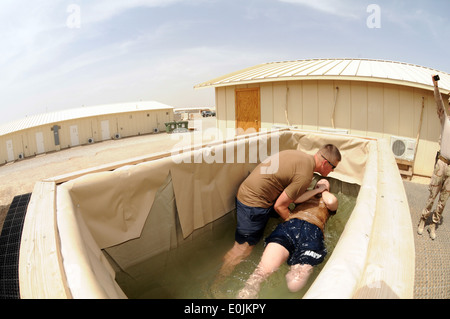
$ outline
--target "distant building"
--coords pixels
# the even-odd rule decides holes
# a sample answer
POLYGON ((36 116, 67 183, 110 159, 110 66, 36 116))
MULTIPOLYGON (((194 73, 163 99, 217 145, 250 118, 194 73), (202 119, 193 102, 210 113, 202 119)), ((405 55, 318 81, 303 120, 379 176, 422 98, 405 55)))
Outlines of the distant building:
POLYGON ((175 119, 176 121, 200 119, 202 116, 202 112, 205 111, 214 111, 214 108, 204 107, 187 107, 183 108, 176 108, 174 109, 175 119))
POLYGON ((122 103, 76 108, 30 116, 7 124, 0 125, 0 164, 44 153, 101 141, 145 134, 165 132, 165 123, 174 120, 173 107, 155 101, 143 101, 139 102, 122 103))
MULTIPOLYGON (((306 130, 343 133, 380 138, 413 140, 414 147, 418 147, 417 154, 413 154, 414 174, 431 176, 440 133, 440 126, 436 111, 431 74, 439 74, 441 79, 439 83, 444 99, 448 98, 450 87, 450 75, 444 72, 411 64, 388 61, 360 59, 312 59, 307 60, 267 63, 258 65, 228 74, 197 85, 194 88, 215 87, 217 125, 224 133, 228 130, 240 128, 245 132, 276 127, 291 126, 306 130)), ((406 161, 412 161, 409 156, 406 161)))

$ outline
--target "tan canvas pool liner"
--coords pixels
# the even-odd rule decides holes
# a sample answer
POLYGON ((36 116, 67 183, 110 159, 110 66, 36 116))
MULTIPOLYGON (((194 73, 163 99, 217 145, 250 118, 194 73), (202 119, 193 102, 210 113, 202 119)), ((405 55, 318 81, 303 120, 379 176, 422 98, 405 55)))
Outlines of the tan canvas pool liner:
POLYGON ((280 131, 258 133, 200 146, 196 145, 183 152, 175 151, 113 164, 39 182, 35 186, 25 220, 19 263, 21 298, 127 298, 114 279, 115 272, 102 250, 106 250, 112 259, 122 268, 138 261, 143 250, 149 256, 174 248, 177 244, 234 209, 234 198, 239 185, 269 150, 300 149, 313 155, 322 144, 333 143, 341 149, 343 160, 332 176, 343 181, 362 185, 356 206, 330 259, 305 297, 310 298, 392 298, 412 298, 414 279, 414 248, 409 210, 399 172, 386 141, 347 136, 331 135, 285 129, 280 131), (164 198, 162 189, 171 189, 177 206, 164 198), (128 249, 124 259, 122 246, 131 243, 137 247, 135 251, 128 249), (146 233, 156 237, 152 244, 140 238, 146 233), (177 219, 181 227, 181 236, 174 235, 177 219))

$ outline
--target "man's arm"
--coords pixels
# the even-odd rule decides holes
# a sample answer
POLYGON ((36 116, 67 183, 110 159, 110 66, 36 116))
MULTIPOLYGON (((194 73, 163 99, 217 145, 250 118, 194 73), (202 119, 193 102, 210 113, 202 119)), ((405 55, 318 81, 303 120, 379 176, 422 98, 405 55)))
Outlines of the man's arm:
POLYGON ((443 101, 438 86, 438 81, 435 80, 433 74, 432 79, 434 87, 434 95, 437 107, 437 113, 440 120, 442 126, 444 123, 446 114, 443 101))
POLYGON ((304 202, 308 200, 316 195, 325 191, 326 189, 327 188, 323 185, 319 185, 319 187, 311 190, 307 191, 297 198, 294 202, 295 204, 299 204, 304 202))
POLYGON ((283 191, 275 203, 274 206, 275 211, 278 213, 283 220, 287 220, 288 219, 290 214, 289 205, 294 202, 286 193, 287 192, 283 191))

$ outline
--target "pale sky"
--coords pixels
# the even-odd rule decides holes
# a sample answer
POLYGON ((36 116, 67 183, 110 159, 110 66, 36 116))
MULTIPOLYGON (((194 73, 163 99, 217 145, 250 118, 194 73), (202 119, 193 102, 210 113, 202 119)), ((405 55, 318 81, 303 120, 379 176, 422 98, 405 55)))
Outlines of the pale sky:
POLYGON ((1 124, 35 114, 76 107, 144 100, 153 100, 176 107, 215 106, 214 89, 193 90, 194 85, 231 72, 262 63, 313 58, 370 58, 412 63, 450 73, 449 43, 450 39, 450 0, 409 1, 373 0, 188 0, 1 0, 0 5, 0 90, 1 124))

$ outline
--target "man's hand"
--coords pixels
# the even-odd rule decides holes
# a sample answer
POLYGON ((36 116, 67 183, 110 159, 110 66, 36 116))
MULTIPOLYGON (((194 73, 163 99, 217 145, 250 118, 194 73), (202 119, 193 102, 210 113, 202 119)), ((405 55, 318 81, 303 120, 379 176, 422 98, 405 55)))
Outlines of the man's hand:
POLYGON ((322 184, 318 184, 316 189, 320 192, 318 193, 321 193, 325 191, 329 191, 328 187, 326 186, 328 185, 322 184))
POLYGON ((434 86, 437 87, 438 85, 438 81, 435 80, 435 76, 437 75, 432 75, 432 81, 434 86))

